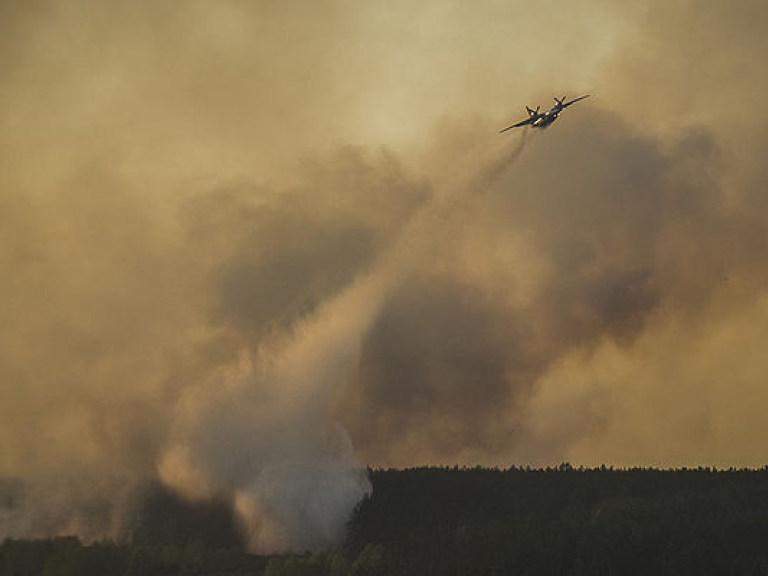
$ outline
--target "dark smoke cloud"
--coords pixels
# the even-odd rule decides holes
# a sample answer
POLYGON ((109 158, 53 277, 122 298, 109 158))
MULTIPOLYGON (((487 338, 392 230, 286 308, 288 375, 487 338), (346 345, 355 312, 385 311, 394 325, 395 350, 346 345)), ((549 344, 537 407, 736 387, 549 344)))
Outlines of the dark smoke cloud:
POLYGON ((386 460, 397 462, 401 441, 432 459, 449 462, 461 457, 487 459, 489 454, 508 453, 526 437, 519 416, 539 377, 556 361, 572 350, 593 348, 607 338, 629 347, 664 297, 656 285, 655 252, 660 216, 669 197, 677 191, 664 183, 677 163, 652 140, 639 136, 613 116, 586 113, 548 138, 546 154, 541 154, 544 139, 537 140, 520 163, 496 180, 484 208, 458 221, 447 221, 456 240, 440 247, 436 258, 414 273, 414 279, 393 292, 363 343, 353 395, 358 394, 351 425, 356 444, 368 458, 377 459, 377 449, 386 460), (519 250, 525 259, 542 258, 536 278, 528 278, 515 266, 491 278, 472 278, 477 257, 462 261, 455 256, 474 234, 484 235, 483 251, 519 250), (516 302, 515 294, 529 282, 535 291, 516 302), (450 274, 437 272, 448 266, 450 274))
POLYGON ((516 394, 525 394, 532 381, 530 374, 536 370, 537 358, 524 349, 527 337, 519 332, 527 326, 518 326, 513 315, 474 286, 464 285, 449 277, 425 274, 396 289, 384 306, 379 317, 362 343, 358 367, 350 392, 355 402, 354 408, 347 410, 356 445, 364 453, 368 450, 378 453, 378 457, 394 458, 405 444, 426 446, 435 454, 452 459, 469 447, 498 452, 499 432, 511 433, 510 425, 495 421, 494 414, 509 409, 516 394))
POLYGON ((212 278, 219 301, 213 313, 217 320, 257 338, 265 332, 285 330, 301 318, 313 313, 321 302, 337 292, 370 267, 378 254, 407 221, 416 208, 429 197, 427 184, 409 178, 393 156, 386 153, 374 156, 355 148, 346 148, 321 161, 306 162, 305 184, 275 196, 272 201, 265 203, 259 198, 266 192, 247 188, 209 193, 190 201, 183 212, 190 224, 190 240, 202 249, 210 240, 223 244, 227 252, 215 255, 216 263, 212 278), (228 199, 222 206, 222 196, 228 199))

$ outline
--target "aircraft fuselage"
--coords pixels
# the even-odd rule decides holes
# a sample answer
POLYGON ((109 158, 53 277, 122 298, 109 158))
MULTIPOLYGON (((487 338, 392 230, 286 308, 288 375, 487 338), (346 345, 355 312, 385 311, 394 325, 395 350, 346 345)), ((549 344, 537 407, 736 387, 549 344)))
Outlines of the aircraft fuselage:
POLYGON ((550 111, 540 117, 532 123, 532 127, 537 128, 545 128, 552 124, 556 120, 558 116, 560 111, 553 112, 551 109, 550 111))

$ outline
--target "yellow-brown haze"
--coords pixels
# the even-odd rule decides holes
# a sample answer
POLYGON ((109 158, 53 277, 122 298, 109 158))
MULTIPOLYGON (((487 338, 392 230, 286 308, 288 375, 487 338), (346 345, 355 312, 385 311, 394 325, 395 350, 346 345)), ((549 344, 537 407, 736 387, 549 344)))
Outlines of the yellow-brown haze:
POLYGON ((391 4, 237 2, 135 5, 35 2, 1 7, 0 64, 5 73, 0 92, 0 475, 23 481, 15 505, 0 510, 0 531, 7 535, 43 535, 75 531, 85 537, 122 534, 144 483, 158 477, 190 497, 223 496, 235 506, 253 549, 320 547, 339 538, 347 512, 367 487, 356 468, 363 464, 604 462, 625 465, 763 465, 766 318, 765 115, 760 106, 768 75, 755 62, 765 50, 762 4, 695 6, 690 3, 504 5, 490 2, 391 4), (569 109, 546 133, 529 134, 520 159, 510 162, 521 135, 495 135, 527 105, 546 104, 552 93, 593 96, 569 109), (290 511, 303 509, 315 520, 299 525, 290 511))

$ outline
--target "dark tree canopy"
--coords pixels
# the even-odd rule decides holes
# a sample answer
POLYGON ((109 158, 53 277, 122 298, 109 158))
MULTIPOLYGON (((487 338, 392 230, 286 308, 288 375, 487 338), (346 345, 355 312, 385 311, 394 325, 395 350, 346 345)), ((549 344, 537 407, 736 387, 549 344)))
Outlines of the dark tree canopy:
POLYGON ((342 547, 313 553, 258 556, 245 553, 226 503, 190 504, 160 490, 150 493, 132 539, 124 543, 98 542, 86 546, 73 536, 41 540, 5 540, 0 547, 0 576, 117 575, 212 575, 323 576, 446 575, 454 576, 526 574, 578 575, 689 574, 768 574, 768 469, 718 471, 710 469, 651 470, 575 469, 566 464, 549 469, 423 468, 403 470, 369 470, 374 492, 359 504, 349 522, 347 538, 342 547))

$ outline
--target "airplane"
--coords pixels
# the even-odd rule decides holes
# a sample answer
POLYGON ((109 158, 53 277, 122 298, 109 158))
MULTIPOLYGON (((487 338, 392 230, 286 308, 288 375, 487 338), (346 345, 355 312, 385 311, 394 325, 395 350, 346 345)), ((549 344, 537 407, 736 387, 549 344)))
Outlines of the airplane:
POLYGON ((589 97, 589 95, 584 95, 565 103, 566 95, 560 99, 554 98, 556 104, 545 113, 539 113, 540 105, 534 111, 526 105, 525 107, 530 117, 526 119, 501 130, 499 134, 511 129, 522 126, 529 125, 535 128, 545 128, 554 122, 562 111, 567 107, 579 101, 589 97))

